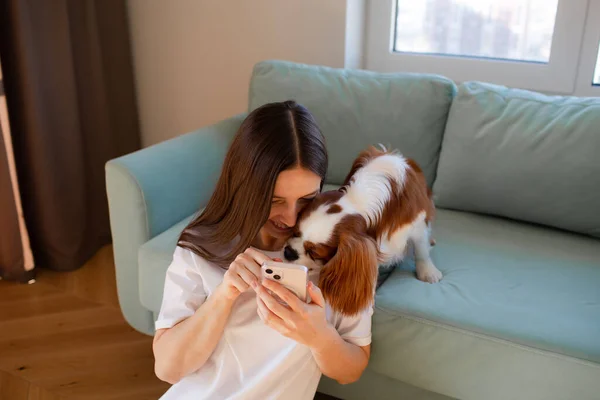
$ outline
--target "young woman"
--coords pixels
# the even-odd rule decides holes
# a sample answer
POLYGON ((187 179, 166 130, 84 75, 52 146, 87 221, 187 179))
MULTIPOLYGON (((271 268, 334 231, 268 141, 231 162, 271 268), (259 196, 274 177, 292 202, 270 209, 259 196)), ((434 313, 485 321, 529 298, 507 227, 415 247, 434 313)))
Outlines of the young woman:
POLYGON ((162 399, 313 399, 322 373, 344 384, 357 380, 368 363, 371 337, 371 308, 354 317, 344 317, 330 310, 314 282, 309 283, 310 304, 304 303, 282 286, 270 281, 260 282, 260 266, 265 260, 281 258, 283 245, 290 236, 299 212, 320 192, 327 171, 327 155, 323 136, 307 109, 291 101, 264 105, 250 113, 240 127, 228 151, 216 189, 204 211, 187 226, 181 235, 172 262, 167 271, 162 306, 157 321, 153 347, 156 373, 159 378, 173 384, 162 399), (268 289, 287 302, 289 307, 280 304, 267 290, 268 289))

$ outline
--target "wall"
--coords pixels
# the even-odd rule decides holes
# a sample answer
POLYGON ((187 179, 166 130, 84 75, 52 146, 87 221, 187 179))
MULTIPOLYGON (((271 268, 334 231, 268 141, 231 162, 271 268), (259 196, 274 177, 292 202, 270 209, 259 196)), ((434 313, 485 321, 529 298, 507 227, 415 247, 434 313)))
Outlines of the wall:
POLYGON ((364 50, 366 30, 366 0, 347 0, 346 9, 345 46, 345 57, 344 68, 361 69, 364 65, 364 50))
POLYGON ((179 0, 175 1, 153 0, 128 0, 133 57, 143 145, 147 146, 213 123, 229 116, 246 110, 249 77, 254 63, 267 59, 278 59, 343 68, 347 52, 353 51, 352 58, 358 57, 345 41, 347 0, 304 0, 300 1, 266 0, 179 0))

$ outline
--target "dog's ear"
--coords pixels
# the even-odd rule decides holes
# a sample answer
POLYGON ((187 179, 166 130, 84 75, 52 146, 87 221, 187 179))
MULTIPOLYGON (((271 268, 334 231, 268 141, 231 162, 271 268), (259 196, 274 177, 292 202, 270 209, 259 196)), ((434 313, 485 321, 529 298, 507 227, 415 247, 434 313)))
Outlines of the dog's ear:
POLYGON ((373 303, 378 269, 378 251, 374 240, 364 233, 354 232, 340 232, 340 239, 338 249, 335 255, 321 270, 319 281, 319 285, 325 299, 331 306, 333 310, 337 311, 347 316, 356 315, 373 303))

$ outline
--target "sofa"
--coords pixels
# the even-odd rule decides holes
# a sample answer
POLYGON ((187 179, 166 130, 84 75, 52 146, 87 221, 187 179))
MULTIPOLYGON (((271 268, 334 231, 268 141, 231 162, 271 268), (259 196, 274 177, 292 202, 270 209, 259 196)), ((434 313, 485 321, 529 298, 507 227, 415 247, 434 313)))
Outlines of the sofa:
MULTIPOLYGON (((445 277, 438 285, 417 281, 412 256, 393 268, 377 291, 372 330, 372 355, 368 367, 359 381, 345 386, 323 376, 318 391, 343 399, 528 399, 600 399, 600 158, 600 99, 552 96, 479 82, 456 83, 442 76, 404 73, 385 74, 265 60, 254 67, 249 87, 248 111, 268 102, 295 99, 312 111, 326 138, 330 159, 326 188, 335 188, 343 180, 357 154, 368 145, 380 143, 396 148, 419 163, 432 189, 437 210, 432 232, 437 244, 432 251, 433 260, 445 277)), ((218 177, 224 154, 244 114, 107 162, 106 179, 120 305, 125 318, 134 328, 151 336, 160 306, 165 272, 171 260, 178 234, 209 198, 218 177)))

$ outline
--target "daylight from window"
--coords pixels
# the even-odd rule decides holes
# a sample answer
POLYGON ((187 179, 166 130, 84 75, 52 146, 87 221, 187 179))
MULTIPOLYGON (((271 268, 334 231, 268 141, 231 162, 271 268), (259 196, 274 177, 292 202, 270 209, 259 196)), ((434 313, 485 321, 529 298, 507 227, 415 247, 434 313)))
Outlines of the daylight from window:
POLYGON ((423 1, 405 0, 397 0, 397 15, 394 47, 393 51, 505 59, 532 62, 549 62, 557 9, 558 0, 427 0, 423 1))
POLYGON ((594 76, 593 81, 594 84, 599 85, 600 85, 600 46, 599 44, 597 60, 594 76))

